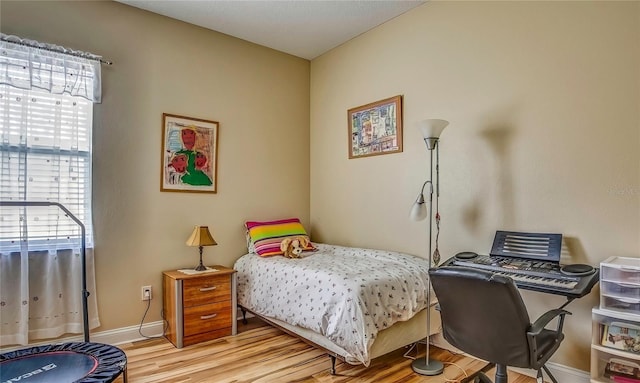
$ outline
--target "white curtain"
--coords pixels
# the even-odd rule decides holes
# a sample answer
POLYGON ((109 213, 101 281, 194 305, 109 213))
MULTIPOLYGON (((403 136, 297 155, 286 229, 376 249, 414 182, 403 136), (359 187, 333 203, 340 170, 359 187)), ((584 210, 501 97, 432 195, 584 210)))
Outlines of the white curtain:
MULTIPOLYGON (((78 334, 83 332, 83 310, 81 298, 81 261, 79 252, 72 250, 42 251, 25 251, 20 252, 4 253, 0 256, 0 314, 1 321, 0 330, 0 345, 4 347, 10 345, 25 345, 32 341, 43 339, 56 338, 69 333, 78 334)), ((97 311, 93 256, 93 249, 87 249, 87 288, 91 295, 88 300, 89 328, 97 328, 100 324, 97 311)))
POLYGON ((101 103, 101 68, 100 61, 101 57, 93 54, 69 49, 56 45, 43 43, 0 33, 0 84, 7 84, 20 89, 27 89, 40 88, 52 94, 67 93, 74 96, 82 97, 97 103, 101 103))
MULTIPOLYGON (((0 41, 0 201, 36 201, 60 203, 84 224, 86 248, 89 328, 99 327, 96 297, 91 215, 92 103, 100 100, 100 64, 94 60, 63 52, 61 48, 1 35, 0 41)), ((34 340, 53 338, 69 333, 83 333, 81 232, 79 226, 56 206, 34 207, 0 206, 0 346, 19 344, 24 345, 34 340)))

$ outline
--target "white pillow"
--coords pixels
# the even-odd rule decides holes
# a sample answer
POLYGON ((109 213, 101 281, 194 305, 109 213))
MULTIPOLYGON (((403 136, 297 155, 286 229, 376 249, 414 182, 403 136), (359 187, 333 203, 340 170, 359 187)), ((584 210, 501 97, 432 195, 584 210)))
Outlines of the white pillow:
POLYGON ((246 229, 245 233, 247 244, 247 249, 248 253, 255 253, 255 246, 253 242, 250 237, 248 229, 247 231, 246 229))

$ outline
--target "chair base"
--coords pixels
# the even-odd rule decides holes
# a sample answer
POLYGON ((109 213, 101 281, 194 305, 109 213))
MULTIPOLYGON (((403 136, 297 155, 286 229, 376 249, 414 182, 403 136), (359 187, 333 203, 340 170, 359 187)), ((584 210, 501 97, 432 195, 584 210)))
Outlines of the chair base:
POLYGON ((463 379, 460 383, 477 383, 478 381, 475 379, 480 379, 479 382, 486 383, 491 383, 490 379, 484 374, 495 366, 495 363, 488 362, 482 369, 481 369, 477 371, 473 374, 463 379))
MULTIPOLYGON (((493 363, 489 362, 483 368, 471 375, 460 381, 460 383, 504 383, 508 383, 507 370, 507 366, 493 363), (494 382, 491 381, 489 377, 485 373, 495 366, 496 368, 496 373, 494 382)), ((544 382, 542 371, 546 372, 550 380, 554 383, 558 383, 555 378, 546 366, 547 365, 542 365, 541 369, 537 370, 537 382, 544 382)))
POLYGON ((506 366, 489 362, 480 370, 466 378, 461 381, 461 383, 504 383, 508 383, 507 368, 506 366), (496 370, 495 378, 494 382, 492 382, 488 376, 484 374, 495 366, 496 370))
MULTIPOLYGON (((549 370, 546 366, 547 365, 542 365, 542 370, 544 370, 547 374, 553 383, 558 383, 554 376, 553 376, 549 370)), ((538 380, 542 380, 544 383, 544 381, 541 370, 538 370, 538 380)))
POLYGON ((492 383, 490 379, 483 373, 479 373, 475 378, 473 383, 492 383))

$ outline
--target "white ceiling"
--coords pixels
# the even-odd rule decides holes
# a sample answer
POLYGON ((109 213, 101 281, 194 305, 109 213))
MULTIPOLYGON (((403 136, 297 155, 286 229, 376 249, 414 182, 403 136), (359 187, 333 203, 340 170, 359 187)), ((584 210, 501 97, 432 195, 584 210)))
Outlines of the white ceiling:
POLYGON ((213 30, 296 56, 310 60, 375 27, 415 7, 422 5, 426 0, 281 0, 277 1, 260 0, 115 0, 119 2, 213 30))

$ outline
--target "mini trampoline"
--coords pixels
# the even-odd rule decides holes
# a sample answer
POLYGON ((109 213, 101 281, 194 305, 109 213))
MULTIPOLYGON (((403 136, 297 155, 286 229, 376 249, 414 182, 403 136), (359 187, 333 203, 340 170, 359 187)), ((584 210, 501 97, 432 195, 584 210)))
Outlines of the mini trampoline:
POLYGON ((117 347, 105 344, 89 342, 89 335, 87 299, 89 295, 86 285, 86 259, 85 228, 81 221, 62 205, 54 202, 16 201, 0 201, 0 206, 56 206, 65 212, 67 216, 80 226, 81 234, 83 324, 84 328, 84 342, 74 342, 36 346, 0 354, 0 382, 5 383, 21 382, 32 383, 106 383, 113 382, 122 375, 124 383, 127 383, 127 359, 125 353, 117 347))
POLYGON ((0 355, 0 382, 52 383, 80 382, 87 383, 105 383, 114 382, 122 373, 124 382, 126 383, 126 356, 123 351, 116 347, 104 344, 87 342, 72 342, 59 344, 39 346, 6 353, 0 355))

